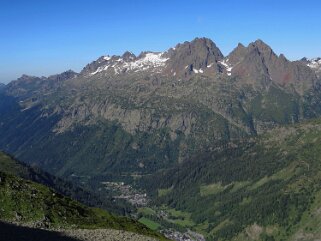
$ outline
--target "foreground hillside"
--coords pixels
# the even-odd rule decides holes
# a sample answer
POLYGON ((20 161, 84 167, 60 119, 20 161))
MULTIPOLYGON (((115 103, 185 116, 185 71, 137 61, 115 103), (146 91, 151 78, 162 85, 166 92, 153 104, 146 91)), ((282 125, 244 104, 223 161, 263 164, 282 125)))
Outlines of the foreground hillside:
POLYGON ((152 177, 148 177, 141 182, 150 192, 154 192, 155 205, 154 212, 143 212, 145 217, 160 223, 169 220, 185 228, 191 228, 206 235, 209 240, 306 240, 316 240, 321 237, 321 142, 321 119, 287 127, 277 128, 259 137, 231 143, 224 148, 202 152, 188 161, 169 170, 163 171, 152 177), (162 211, 168 213, 163 218, 156 214, 162 211))
POLYGON ((96 193, 92 191, 88 191, 88 186, 86 189, 69 181, 66 181, 50 174, 37 167, 32 167, 22 162, 7 154, 0 151, 0 171, 5 173, 14 175, 34 182, 39 183, 51 188, 57 192, 65 196, 69 197, 89 206, 100 207, 105 209, 113 213, 123 215, 127 214, 130 210, 131 206, 124 204, 120 199, 116 204, 111 197, 110 193, 106 190, 102 193, 96 193))
POLYGON ((124 217, 116 217, 103 210, 94 208, 89 208, 77 202, 63 196, 57 193, 51 189, 43 185, 8 174, 0 171, 0 220, 2 221, 23 224, 36 228, 40 228, 79 229, 114 229, 133 232, 138 234, 145 235, 160 239, 164 239, 158 234, 150 230, 137 222, 124 217))

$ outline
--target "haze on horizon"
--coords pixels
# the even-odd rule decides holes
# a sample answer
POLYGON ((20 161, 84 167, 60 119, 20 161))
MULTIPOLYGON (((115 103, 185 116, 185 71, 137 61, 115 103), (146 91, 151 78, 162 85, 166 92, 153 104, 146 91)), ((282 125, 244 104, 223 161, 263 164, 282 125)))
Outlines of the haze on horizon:
POLYGON ((68 69, 72 69, 78 72, 88 63, 103 55, 121 54, 127 50, 131 51, 136 54, 146 50, 155 51, 164 51, 180 42, 189 41, 197 37, 207 37, 213 40, 225 56, 236 47, 239 42, 245 45, 257 39, 261 39, 271 46, 277 54, 284 53, 287 58, 294 60, 304 57, 321 57, 321 49, 320 45, 321 33, 320 29, 321 23, 321 1, 312 0, 307 3, 297 0, 287 0, 281 1, 273 0, 215 1, 205 0, 201 2, 195 0, 175 1, 166 0, 157 2, 144 0, 131 1, 127 0, 119 1, 113 0, 109 1, 97 0, 87 1, 83 0, 75 1, 69 1, 59 0, 48 2, 38 0, 22 1, 15 1, 5 1, 1 4, 0 15, 1 38, 0 51, 1 55, 0 68, 0 82, 6 83, 17 78, 23 74, 45 76, 62 72, 68 69))

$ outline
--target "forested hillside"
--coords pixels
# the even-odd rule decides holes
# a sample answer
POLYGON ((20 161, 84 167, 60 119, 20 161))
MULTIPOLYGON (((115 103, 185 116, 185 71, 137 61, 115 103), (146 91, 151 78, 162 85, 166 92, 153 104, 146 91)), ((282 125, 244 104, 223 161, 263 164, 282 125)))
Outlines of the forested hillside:
MULTIPOLYGON (((207 234, 209 240, 316 240, 321 234, 320 218, 321 200, 321 146, 321 120, 316 120, 300 124, 278 128, 258 137, 230 143, 226 147, 201 153, 183 164, 178 165, 170 170, 163 171, 154 176, 145 178, 141 182, 147 189, 154 193, 155 205, 160 207, 164 204, 169 207, 190 214, 191 225, 189 226, 202 233, 207 234)), ((152 214, 149 218, 157 220, 152 214)))

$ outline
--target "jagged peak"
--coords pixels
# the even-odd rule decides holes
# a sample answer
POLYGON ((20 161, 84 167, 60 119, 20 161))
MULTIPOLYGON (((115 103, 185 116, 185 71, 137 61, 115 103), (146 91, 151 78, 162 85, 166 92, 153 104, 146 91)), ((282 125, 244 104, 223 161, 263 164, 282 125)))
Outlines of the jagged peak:
POLYGON ((49 76, 49 77, 46 78, 49 80, 54 80, 61 81, 65 80, 70 79, 77 76, 78 74, 78 73, 70 69, 68 70, 67 70, 59 74, 49 76))
POLYGON ((189 42, 185 42, 184 44, 187 44, 192 46, 196 46, 205 47, 210 51, 216 51, 219 56, 224 57, 220 50, 216 45, 213 40, 209 39, 211 38, 202 37, 198 37, 189 42))
POLYGON ((237 47, 235 48, 245 48, 245 47, 242 43, 238 43, 237 47))
POLYGON ((306 58, 305 64, 312 69, 317 71, 319 74, 321 71, 321 58, 319 57, 320 58, 316 58, 308 59, 306 58))
POLYGON ((261 39, 257 39, 252 43, 262 45, 268 45, 261 39))
POLYGON ((170 48, 165 54, 165 57, 169 58, 166 70, 166 74, 167 73, 171 75, 176 76, 176 78, 189 78, 190 76, 195 74, 212 75, 212 76, 220 72, 221 67, 220 67, 218 62, 225 58, 220 50, 211 39, 204 37, 198 37, 190 41, 186 41, 182 43, 177 44, 174 48, 170 48))
POLYGON ((178 43, 175 48, 176 48, 182 45, 191 44, 206 43, 211 43, 215 44, 210 38, 202 37, 196 37, 190 41, 185 41, 181 43, 178 43))
POLYGON ((207 43, 212 44, 216 45, 215 44, 210 38, 204 37, 197 37, 193 39, 190 43, 207 43))
POLYGON ((243 44, 239 43, 238 43, 237 47, 233 49, 227 57, 229 60, 230 64, 235 65, 237 63, 245 56, 247 49, 243 44))
POLYGON ((279 56, 280 59, 283 60, 288 61, 288 60, 282 52, 279 56))
POLYGON ((33 79, 42 79, 47 77, 41 77, 35 76, 24 74, 22 74, 21 77, 20 76, 17 80, 21 81, 33 79))
POLYGON ((59 80, 71 78, 78 75, 78 73, 70 69, 61 73, 53 75, 47 76, 49 77, 41 76, 42 77, 30 75, 25 74, 21 74, 23 75, 17 79, 17 81, 21 81, 36 80, 46 80, 59 79, 59 80))
POLYGON ((70 69, 68 70, 67 70, 61 73, 62 74, 66 73, 79 74, 71 69, 70 69))
POLYGON ((303 57, 303 58, 298 61, 308 62, 310 60, 306 57, 303 57))
POLYGON ((163 53, 164 52, 160 52, 146 51, 142 51, 138 56, 137 58, 139 59, 144 58, 148 55, 162 55, 163 53))
POLYGON ((125 51, 127 52, 123 52, 125 53, 121 56, 123 60, 124 59, 126 61, 132 61, 136 59, 136 55, 129 51, 125 51))
POLYGON ((256 41, 249 44, 248 48, 253 48, 259 50, 261 52, 269 52, 274 54, 274 53, 271 47, 260 39, 257 39, 256 41))
POLYGON ((211 39, 204 37, 198 37, 190 41, 186 41, 183 43, 177 44, 175 48, 171 48, 174 49, 176 53, 181 52, 187 52, 192 55, 194 54, 198 54, 197 52, 207 53, 208 54, 213 55, 218 59, 223 59, 224 57, 221 51, 211 39))

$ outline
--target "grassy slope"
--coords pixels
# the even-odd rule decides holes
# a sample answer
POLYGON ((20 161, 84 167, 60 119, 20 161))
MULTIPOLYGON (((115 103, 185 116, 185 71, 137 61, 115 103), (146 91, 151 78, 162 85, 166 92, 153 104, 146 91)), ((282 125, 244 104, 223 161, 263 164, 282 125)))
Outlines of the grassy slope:
POLYGON ((32 181, 23 179, 12 174, 31 177, 29 167, 22 164, 1 152, 0 155, 0 220, 5 221, 15 221, 25 223, 36 223, 43 226, 69 228, 86 228, 90 229, 101 228, 108 228, 124 230, 158 238, 163 240, 163 237, 147 228, 138 222, 125 217, 119 217, 112 215, 106 211, 96 208, 89 208, 71 199, 59 194, 46 186, 32 181))
POLYGON ((89 208, 77 202, 63 196, 57 193, 45 186, 10 175, 0 172, 1 181, 0 184, 0 219, 4 221, 16 221, 26 223, 36 223, 42 225, 51 227, 72 228, 84 228, 88 229, 105 228, 109 228, 129 231, 158 238, 163 239, 161 236, 135 221, 124 217, 116 217, 103 210, 95 208, 89 208))
POLYGON ((320 222, 316 221, 321 209, 320 187, 321 179, 321 120, 317 120, 292 126, 276 129, 260 137, 235 144, 223 151, 215 151, 200 154, 193 160, 167 172, 159 173, 158 178, 154 176, 150 187, 157 189, 173 189, 171 191, 158 196, 156 203, 166 205, 191 214, 191 218, 197 231, 207 234, 209 240, 297 240, 301 237, 307 241, 320 236, 321 228, 320 222))
POLYGON ((125 214, 127 210, 122 203, 115 204, 112 199, 109 193, 105 192, 99 195, 99 196, 91 191, 82 187, 77 186, 70 182, 52 175, 36 167, 31 167, 28 165, 17 160, 13 157, 7 154, 0 151, 0 171, 20 177, 38 183, 42 184, 49 187, 53 189, 57 192, 65 196, 69 197, 89 206, 100 207, 105 209, 113 213, 123 215, 125 214))

